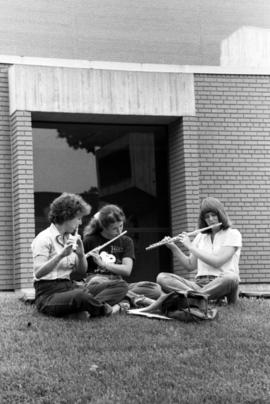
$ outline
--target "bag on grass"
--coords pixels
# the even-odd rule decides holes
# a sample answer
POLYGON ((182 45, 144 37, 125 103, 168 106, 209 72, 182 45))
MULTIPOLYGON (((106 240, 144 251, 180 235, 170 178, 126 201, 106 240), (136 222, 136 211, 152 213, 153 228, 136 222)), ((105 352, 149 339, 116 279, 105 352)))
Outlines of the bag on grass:
POLYGON ((210 309, 208 306, 208 295, 199 292, 191 291, 173 291, 166 295, 160 302, 160 306, 159 308, 162 314, 170 318, 178 319, 178 320, 187 322, 194 321, 209 320, 213 320, 217 315, 217 308, 210 309))

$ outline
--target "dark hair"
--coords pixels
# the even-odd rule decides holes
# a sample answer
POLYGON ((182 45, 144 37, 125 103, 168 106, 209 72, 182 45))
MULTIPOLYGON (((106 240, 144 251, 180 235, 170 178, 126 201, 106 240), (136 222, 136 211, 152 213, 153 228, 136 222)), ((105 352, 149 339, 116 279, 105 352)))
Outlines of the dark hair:
POLYGON ((52 202, 49 209, 48 218, 51 223, 62 224, 66 221, 74 219, 79 213, 84 216, 89 214, 91 210, 91 206, 84 201, 79 195, 68 193, 63 193, 52 202))
MULTIPOLYGON (((210 212, 212 212, 216 214, 220 223, 222 223, 221 228, 225 230, 231 227, 231 222, 228 215, 225 210, 224 206, 223 205, 218 199, 211 197, 207 197, 202 201, 200 211, 198 222, 198 226, 200 229, 208 226, 205 220, 205 215, 210 212)), ((211 229, 210 229, 205 232, 211 233, 211 229)))
POLYGON ((90 223, 85 227, 84 232, 84 236, 88 235, 93 234, 101 233, 103 229, 116 222, 125 222, 126 218, 124 213, 122 209, 116 205, 112 204, 108 204, 103 207, 94 215, 90 221, 90 223))

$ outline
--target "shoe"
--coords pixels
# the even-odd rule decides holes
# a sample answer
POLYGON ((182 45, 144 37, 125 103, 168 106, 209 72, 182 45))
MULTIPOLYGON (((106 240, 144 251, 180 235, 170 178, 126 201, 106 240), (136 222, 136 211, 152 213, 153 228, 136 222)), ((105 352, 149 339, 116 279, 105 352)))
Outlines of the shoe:
POLYGON ((155 302, 155 300, 142 296, 139 297, 134 300, 134 304, 135 308, 141 308, 149 306, 153 303, 155 302))
POLYGON ((113 314, 114 314, 113 311, 113 307, 108 304, 109 303, 104 303, 104 314, 105 316, 109 316, 113 314))
POLYGON ((112 314, 111 312, 112 315, 117 314, 120 312, 120 305, 118 304, 116 304, 112 306, 112 314))
POLYGON ((130 305, 129 303, 125 301, 126 302, 121 302, 112 306, 112 314, 124 314, 130 309, 130 305))
POLYGON ((119 303, 120 309, 120 313, 126 313, 130 308, 130 303, 126 301, 121 302, 119 303))

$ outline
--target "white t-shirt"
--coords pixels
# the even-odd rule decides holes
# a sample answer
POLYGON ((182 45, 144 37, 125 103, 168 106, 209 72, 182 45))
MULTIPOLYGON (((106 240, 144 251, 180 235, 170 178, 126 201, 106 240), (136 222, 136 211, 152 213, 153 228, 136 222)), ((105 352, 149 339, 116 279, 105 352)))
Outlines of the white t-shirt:
POLYGON ((194 246, 199 249, 205 252, 218 254, 219 250, 223 247, 228 246, 237 248, 231 259, 225 263, 219 268, 216 268, 203 262, 202 260, 198 259, 197 270, 197 276, 201 276, 210 275, 219 276, 223 273, 232 272, 239 276, 239 262, 242 244, 242 237, 240 232, 236 229, 229 228, 226 230, 221 230, 215 235, 213 243, 211 239, 211 234, 207 234, 199 233, 195 238, 193 242, 194 246))

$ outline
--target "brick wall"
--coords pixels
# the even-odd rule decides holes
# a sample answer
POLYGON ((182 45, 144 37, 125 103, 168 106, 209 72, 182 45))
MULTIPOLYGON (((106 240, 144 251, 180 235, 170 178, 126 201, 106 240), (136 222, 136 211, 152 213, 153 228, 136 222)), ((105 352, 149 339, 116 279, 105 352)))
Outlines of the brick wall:
POLYGON ((31 113, 26 111, 17 111, 10 117, 11 128, 12 172, 13 194, 14 251, 14 269, 15 273, 14 280, 14 285, 16 289, 32 287, 32 259, 30 246, 35 234, 34 231, 34 194, 33 171, 33 159, 32 130, 31 113))
POLYGON ((12 201, 11 168, 11 155, 10 134, 9 111, 8 73, 8 66, 2 65, 0 67, 0 186, 1 190, 0 195, 0 244, 1 248, 0 261, 0 290, 12 290, 14 286, 13 283, 13 248, 12 225, 12 201))
POLYGON ((241 278, 243 282, 251 283, 260 282, 270 282, 270 182, 270 76, 224 75, 212 75, 196 74, 195 79, 195 87, 199 164, 200 190, 200 198, 211 195, 220 198, 224 203, 235 226, 241 231, 243 238, 243 248, 240 263, 241 278))
MULTIPOLYGON (((170 180, 171 214, 171 220, 172 234, 175 235, 183 231, 190 231, 196 228, 199 205, 199 163, 197 143, 197 121, 196 117, 185 117, 176 121, 169 126, 169 164, 170 180)), ((175 259, 173 265, 175 273, 180 273, 187 277, 193 277, 193 274, 185 273, 175 259)))

